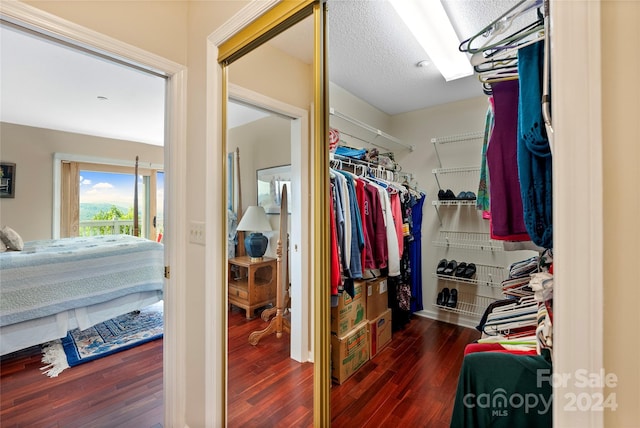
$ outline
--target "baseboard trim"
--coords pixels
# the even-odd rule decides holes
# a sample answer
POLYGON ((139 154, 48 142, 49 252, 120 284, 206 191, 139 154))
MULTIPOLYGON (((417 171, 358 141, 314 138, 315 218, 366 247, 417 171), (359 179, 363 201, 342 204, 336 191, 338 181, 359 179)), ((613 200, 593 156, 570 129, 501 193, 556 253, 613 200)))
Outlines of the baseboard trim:
POLYGON ((451 312, 445 311, 423 310, 414 313, 414 315, 439 321, 446 322, 451 324, 455 324, 463 327, 475 329, 478 324, 478 320, 459 314, 451 312))

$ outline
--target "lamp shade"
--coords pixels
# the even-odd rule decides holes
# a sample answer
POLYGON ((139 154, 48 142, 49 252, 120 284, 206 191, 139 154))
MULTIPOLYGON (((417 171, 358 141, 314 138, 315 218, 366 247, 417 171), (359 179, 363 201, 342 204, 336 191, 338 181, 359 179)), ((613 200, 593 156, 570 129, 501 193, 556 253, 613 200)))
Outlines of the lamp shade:
POLYGON ((250 206, 245 212, 237 228, 240 231, 252 231, 245 239, 245 248, 252 261, 256 261, 261 260, 268 246, 268 238, 260 232, 272 230, 263 207, 257 206, 250 206))
POLYGON ((265 212, 264 208, 260 206, 249 206, 242 217, 240 222, 237 227, 237 231, 249 231, 256 232, 271 231, 272 229, 265 212))

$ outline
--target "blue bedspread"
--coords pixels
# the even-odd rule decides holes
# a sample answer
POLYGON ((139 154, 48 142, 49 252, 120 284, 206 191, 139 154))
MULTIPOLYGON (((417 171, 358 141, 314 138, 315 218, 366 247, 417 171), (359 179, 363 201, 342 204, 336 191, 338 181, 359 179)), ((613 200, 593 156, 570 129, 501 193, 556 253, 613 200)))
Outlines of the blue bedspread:
POLYGON ((0 252, 0 327, 106 301, 133 293, 156 290, 162 294, 164 279, 163 245, 146 239, 125 235, 107 235, 101 236, 32 241, 26 242, 23 251, 0 252))

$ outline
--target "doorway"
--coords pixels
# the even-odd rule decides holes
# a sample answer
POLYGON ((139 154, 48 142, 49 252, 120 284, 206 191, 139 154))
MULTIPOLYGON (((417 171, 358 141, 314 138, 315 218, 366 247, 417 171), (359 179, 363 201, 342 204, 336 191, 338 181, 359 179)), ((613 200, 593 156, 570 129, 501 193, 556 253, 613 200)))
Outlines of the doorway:
POLYGON ((186 92, 185 68, 178 64, 132 46, 51 15, 42 13, 37 9, 16 2, 3 4, 2 21, 23 27, 40 34, 55 34, 66 42, 74 43, 129 63, 161 73, 167 78, 166 91, 166 103, 162 105, 164 124, 162 131, 164 138, 164 168, 166 176, 164 206, 165 219, 164 224, 165 266, 169 267, 166 277, 164 299, 165 303, 164 348, 164 385, 165 421, 172 421, 174 413, 183 414, 180 404, 184 393, 184 341, 177 333, 179 325, 183 325, 184 313, 179 313, 178 308, 184 307, 185 291, 171 285, 183 281, 185 274, 183 268, 186 243, 177 238, 185 235, 184 211, 178 208, 185 205, 185 175, 176 173, 184 169, 186 155, 185 118, 178 113, 183 109, 182 101, 186 92))
MULTIPOLYGON (((304 315, 308 310, 308 301, 303 298, 309 291, 303 286, 302 275, 307 263, 299 239, 302 213, 300 174, 293 175, 292 171, 299 171, 300 160, 295 155, 300 153, 301 141, 306 134, 302 132, 307 113, 291 106, 274 110, 280 103, 233 85, 228 104, 228 140, 227 151, 234 159, 227 175, 232 186, 228 186, 230 196, 234 195, 229 214, 231 219, 241 219, 257 207, 263 206, 271 230, 262 232, 268 239, 267 249, 254 275, 264 272, 271 272, 261 284, 252 286, 261 297, 266 290, 272 290, 271 298, 277 298, 275 290, 279 275, 275 273, 278 257, 278 242, 282 242, 280 227, 283 215, 289 219, 288 234, 292 245, 282 247, 281 257, 289 257, 289 281, 285 281, 282 300, 284 304, 283 318, 289 321, 290 329, 280 335, 265 331, 274 322, 265 314, 275 310, 276 302, 253 308, 256 302, 248 301, 248 310, 243 299, 231 292, 242 287, 245 269, 252 269, 245 256, 234 250, 242 251, 243 237, 235 235, 233 225, 229 231, 230 237, 228 258, 229 284, 227 377, 227 422, 230 427, 253 422, 259 412, 249 411, 246 403, 251 403, 251 408, 259 408, 265 397, 264 391, 276 389, 278 394, 291 394, 300 387, 299 380, 290 386, 284 381, 302 370, 310 380, 311 367, 303 363, 309 362, 309 348, 304 315), (272 183, 258 180, 271 170, 288 176, 289 213, 278 211, 279 206, 267 204, 261 196, 261 183, 269 187, 272 183), (248 340, 253 334, 260 338, 255 343, 248 340), (259 383, 252 375, 259 371, 259 383), (292 375, 283 375, 290 370, 292 375), (258 98, 262 100, 257 107, 258 98)), ((282 189, 274 180, 274 189, 282 189)), ((288 405, 293 406, 296 400, 292 399, 288 405)), ((300 407, 305 408, 305 402, 299 402, 300 407)))
MULTIPOLYGON (((309 182, 303 166, 308 164, 308 115, 307 111, 235 85, 230 85, 230 102, 267 115, 253 124, 254 128, 262 123, 261 128, 248 132, 249 137, 241 144, 242 138, 234 138, 233 133, 240 133, 240 128, 228 130, 229 136, 228 153, 233 151, 241 145, 245 147, 240 149, 241 168, 242 210, 258 203, 256 175, 258 171, 272 166, 290 165, 291 182, 289 207, 290 211, 289 246, 291 301, 291 358, 300 362, 311 361, 308 329, 310 308, 308 284, 303 280, 308 276, 310 250, 307 229, 303 226, 309 214, 308 194, 309 182), (251 137, 251 132, 265 134, 251 137), (272 133, 279 132, 278 136, 272 133)), ((278 238, 275 231, 270 239, 270 255, 275 258, 275 245, 278 238)), ((267 215, 274 230, 278 227, 277 220, 279 215, 267 215)))

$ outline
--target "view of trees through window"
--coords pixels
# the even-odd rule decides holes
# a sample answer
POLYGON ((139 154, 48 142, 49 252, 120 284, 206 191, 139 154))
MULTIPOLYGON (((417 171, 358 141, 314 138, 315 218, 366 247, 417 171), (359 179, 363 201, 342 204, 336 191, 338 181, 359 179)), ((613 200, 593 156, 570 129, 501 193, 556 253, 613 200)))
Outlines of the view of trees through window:
MULTIPOLYGON (((134 178, 133 174, 107 172, 100 172, 81 170, 80 175, 79 228, 80 236, 115 234, 133 234, 134 204, 134 178)), ((156 210, 150 210, 150 194, 149 177, 144 177, 140 175, 136 181, 138 188, 138 212, 140 235, 151 239, 149 225, 154 224, 158 233, 163 233, 164 174, 160 171, 157 175, 156 192, 156 210), (151 218, 148 213, 156 211, 155 219, 151 218)))

